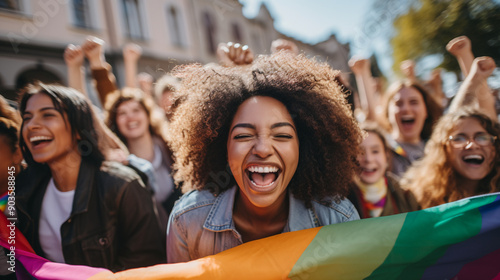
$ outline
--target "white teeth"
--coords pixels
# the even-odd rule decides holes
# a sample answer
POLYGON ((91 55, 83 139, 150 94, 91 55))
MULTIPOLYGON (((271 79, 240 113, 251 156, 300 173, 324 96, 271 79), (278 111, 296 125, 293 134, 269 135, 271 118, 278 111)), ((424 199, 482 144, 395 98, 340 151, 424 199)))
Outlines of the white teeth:
POLYGON ((258 185, 253 181, 251 181, 254 186, 262 188, 268 187, 272 185, 273 183, 274 185, 274 181, 267 185, 261 186, 262 185, 258 185))
POLYGON ((48 140, 52 140, 52 138, 45 136, 34 136, 32 137, 28 140, 32 143, 36 141, 48 140))
POLYGON ((280 170, 276 167, 272 167, 266 166, 267 167, 250 166, 248 169, 249 172, 262 173, 274 173, 279 171, 280 170))
POLYGON ((134 122, 130 122, 128 123, 128 127, 132 129, 138 127, 139 123, 140 122, 135 121, 134 122))
POLYGON ((467 155, 466 157, 465 155, 463 159, 465 160, 474 159, 482 160, 483 158, 482 156, 478 155, 467 155))

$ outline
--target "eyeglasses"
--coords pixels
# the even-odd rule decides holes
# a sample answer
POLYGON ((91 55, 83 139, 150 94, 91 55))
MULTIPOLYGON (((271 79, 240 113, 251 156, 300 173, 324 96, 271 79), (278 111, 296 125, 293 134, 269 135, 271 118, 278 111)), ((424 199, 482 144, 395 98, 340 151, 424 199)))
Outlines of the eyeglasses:
POLYGON ((492 136, 486 133, 479 133, 475 135, 474 135, 472 139, 466 136, 461 134, 453 136, 449 136, 448 140, 450 141, 452 147, 454 148, 461 149, 465 147, 470 143, 473 141, 474 142, 478 145, 481 146, 488 146, 494 143, 497 138, 496 136, 492 136))

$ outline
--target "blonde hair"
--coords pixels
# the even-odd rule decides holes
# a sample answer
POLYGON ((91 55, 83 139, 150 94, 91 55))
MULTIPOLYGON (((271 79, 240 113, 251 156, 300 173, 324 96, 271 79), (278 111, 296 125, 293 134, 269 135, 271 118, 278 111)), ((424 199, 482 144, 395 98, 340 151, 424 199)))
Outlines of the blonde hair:
POLYGON ((166 91, 176 92, 180 85, 180 79, 169 74, 164 74, 156 83, 154 89, 155 98, 158 104, 161 101, 163 93, 166 91))
MULTIPOLYGON (((462 110, 447 114, 440 119, 426 145, 423 158, 413 163, 413 164, 404 175, 401 181, 402 188, 411 190, 415 195, 418 201, 423 208, 435 206, 467 197, 465 191, 457 187, 457 173, 452 166, 448 155, 447 148, 449 144, 448 138, 460 119, 472 118, 476 119, 487 132, 493 136, 500 137, 500 126, 485 115, 477 111, 470 109, 462 109, 462 110)), ((500 141, 496 140, 494 144, 495 154, 493 162, 493 168, 489 174, 479 182, 478 194, 494 192, 500 190, 500 141)))

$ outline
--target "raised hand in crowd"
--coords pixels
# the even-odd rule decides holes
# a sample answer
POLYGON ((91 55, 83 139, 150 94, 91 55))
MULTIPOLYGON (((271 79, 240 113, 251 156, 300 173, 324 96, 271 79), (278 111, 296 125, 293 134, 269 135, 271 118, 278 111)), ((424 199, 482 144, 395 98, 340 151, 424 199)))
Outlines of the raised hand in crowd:
POLYGON ((131 62, 137 63, 142 55, 142 47, 141 47, 138 45, 133 43, 129 43, 124 46, 122 51, 124 59, 125 60, 131 62))
POLYGON ((445 46, 448 52, 455 56, 460 66, 462 72, 464 76, 467 76, 471 69, 474 58, 471 47, 471 42, 469 38, 465 36, 461 36, 453 39, 445 46))
POLYGON ((450 106, 449 111, 455 111, 464 106, 471 106, 477 109, 479 109, 493 120, 497 120, 497 115, 495 107, 495 97, 489 90, 485 91, 484 88, 488 89, 486 81, 488 77, 492 74, 496 67, 494 60, 490 57, 479 57, 474 59, 469 73, 460 88, 450 106))
POLYGON ((299 53, 299 49, 297 45, 293 42, 285 39, 277 39, 272 42, 271 47, 271 53, 275 53, 281 51, 283 51, 293 55, 298 55, 299 53))
POLYGON ((401 62, 400 67, 401 72, 402 72, 406 79, 413 83, 419 82, 416 76, 415 69, 416 66, 414 61, 412 60, 405 60, 401 62))
POLYGON ((79 91, 79 92, 86 93, 84 81, 85 81, 84 75, 85 75, 83 64, 85 58, 84 53, 81 47, 77 45, 69 44, 66 48, 64 54, 64 59, 67 66, 68 76, 68 86, 73 88, 79 91))
POLYGON ((379 101, 376 96, 376 85, 371 72, 369 59, 364 59, 353 57, 348 62, 351 69, 354 74, 356 81, 357 86, 360 105, 361 109, 364 114, 362 117, 357 114, 358 121, 375 120, 375 116, 376 108, 379 104, 379 101))
MULTIPOLYGON (((465 36, 461 36, 451 40, 447 45, 446 48, 449 52, 455 56, 460 66, 462 73, 465 78, 464 83, 459 90, 452 105, 455 110, 457 106, 469 105, 473 103, 480 108, 486 110, 485 113, 496 120, 495 99, 490 88, 489 88, 485 78, 481 78, 481 74, 468 80, 469 75, 472 70, 475 59, 472 50, 471 42, 469 38, 465 36), (473 92, 477 96, 473 99, 473 92)), ((479 59, 478 64, 484 65, 480 68, 487 69, 490 62, 481 62, 489 59, 479 59)), ((480 69, 473 69, 476 71, 482 72, 486 75, 488 71, 484 71, 480 69)), ((489 72, 488 76, 492 74, 489 72)))
POLYGON ((227 43, 220 43, 217 49, 217 55, 219 62, 222 66, 230 66, 247 65, 252 63, 254 59, 254 55, 251 49, 247 45, 243 45, 236 43, 229 42, 227 43))
POLYGON ((106 63, 104 55, 104 46, 105 42, 101 39, 93 36, 89 36, 82 45, 82 49, 89 62, 91 69, 97 69, 106 68, 106 63))
POLYGON ((426 81, 425 80, 424 86, 430 91, 431 95, 435 100, 442 108, 446 107, 448 103, 448 99, 443 91, 442 86, 441 69, 438 68, 431 71, 430 79, 426 81))
POLYGON ((138 71, 137 66, 139 60, 142 55, 142 49, 138 44, 129 43, 124 46, 122 52, 124 61, 125 77, 125 87, 131 87, 135 88, 139 87, 137 76, 138 71))
POLYGON ((117 90, 116 79, 114 75, 111 70, 111 66, 106 62, 104 52, 104 46, 105 42, 103 40, 96 37, 89 36, 82 45, 82 49, 89 62, 90 67, 94 82, 95 88, 99 96, 100 102, 104 105, 106 100, 106 96, 113 91, 117 90))
MULTIPOLYGON (((92 104, 85 89, 85 74, 83 65, 86 54, 93 69, 108 71, 105 68, 104 54, 102 52, 102 48, 104 41, 95 37, 88 37, 82 47, 71 44, 67 46, 64 53, 64 57, 68 70, 68 86, 75 89, 83 95, 89 104, 92 104)), ((98 113, 94 112, 92 115, 94 123, 95 129, 99 136, 99 147, 104 153, 106 160, 110 160, 125 163, 127 162, 128 151, 126 147, 109 129, 104 123, 102 119, 98 117, 98 113)), ((96 110, 95 106, 91 106, 91 110, 96 110)), ((98 84, 95 85, 99 88, 98 84)))
POLYGON ((400 65, 400 69, 403 74, 407 80, 411 83, 420 84, 428 91, 430 97, 431 97, 435 100, 437 104, 443 108, 447 105, 447 100, 445 95, 442 89, 442 82, 439 69, 433 69, 430 80, 425 81, 421 81, 417 78, 415 69, 416 67, 415 61, 410 59, 403 61, 400 65))

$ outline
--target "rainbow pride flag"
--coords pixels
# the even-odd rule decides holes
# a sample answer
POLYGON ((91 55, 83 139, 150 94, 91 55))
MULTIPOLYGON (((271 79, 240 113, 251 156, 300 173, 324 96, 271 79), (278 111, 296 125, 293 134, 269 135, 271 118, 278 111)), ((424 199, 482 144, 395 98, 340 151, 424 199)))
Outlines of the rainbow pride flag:
MULTIPOLYGON (((419 211, 391 216, 363 220, 282 234, 244 244, 216 255, 185 263, 159 265, 113 273, 103 269, 52 263, 33 254, 24 254, 29 248, 23 242, 16 252, 20 266, 37 279, 214 279, 458 279, 500 279, 500 192, 466 199, 419 211), (58 273, 53 273, 44 266, 58 265, 58 273), (34 269, 32 265, 33 261, 38 261, 34 269)), ((6 246, 5 232, 5 217, 1 223, 0 245, 6 246)))

